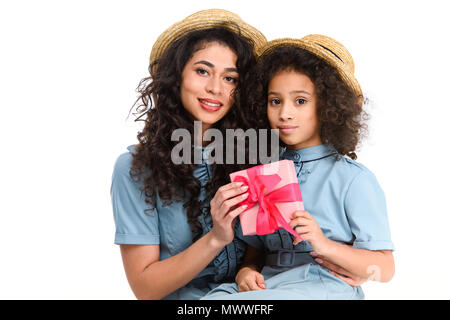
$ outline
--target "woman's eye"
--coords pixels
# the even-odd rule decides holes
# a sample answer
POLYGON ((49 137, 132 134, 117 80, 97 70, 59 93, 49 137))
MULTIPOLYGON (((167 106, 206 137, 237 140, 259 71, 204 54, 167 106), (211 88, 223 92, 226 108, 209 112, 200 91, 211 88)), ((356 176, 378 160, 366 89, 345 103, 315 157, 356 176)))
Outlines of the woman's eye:
POLYGON ((197 73, 201 75, 207 75, 208 73, 209 72, 204 69, 203 69, 200 68, 196 70, 197 73))
POLYGON ((305 99, 299 98, 300 99, 296 99, 296 103, 299 104, 305 104, 307 101, 305 99))
POLYGON ((229 76, 224 78, 226 79, 225 80, 228 82, 236 83, 237 81, 237 79, 233 77, 229 76))
POLYGON ((278 99, 270 99, 269 102, 271 105, 278 105, 282 102, 278 99))

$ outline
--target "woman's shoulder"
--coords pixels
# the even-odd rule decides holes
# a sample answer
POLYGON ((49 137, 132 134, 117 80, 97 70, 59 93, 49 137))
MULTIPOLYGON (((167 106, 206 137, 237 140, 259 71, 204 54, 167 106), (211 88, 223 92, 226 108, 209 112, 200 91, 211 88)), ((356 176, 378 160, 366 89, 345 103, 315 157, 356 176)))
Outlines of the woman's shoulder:
POLYGON ((133 153, 135 149, 135 145, 131 145, 127 147, 127 150, 129 151, 121 153, 117 158, 115 162, 114 169, 114 175, 118 175, 122 176, 126 175, 129 176, 129 174, 132 163, 133 158, 132 153, 133 153))

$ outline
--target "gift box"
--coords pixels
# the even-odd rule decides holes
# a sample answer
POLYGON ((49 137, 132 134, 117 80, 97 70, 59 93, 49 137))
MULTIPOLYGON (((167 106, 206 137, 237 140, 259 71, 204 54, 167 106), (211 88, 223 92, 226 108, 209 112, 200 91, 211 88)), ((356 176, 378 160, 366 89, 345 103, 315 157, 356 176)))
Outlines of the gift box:
POLYGON ((290 160, 283 160, 268 164, 256 166, 249 169, 231 173, 230 176, 232 182, 241 182, 249 187, 248 191, 249 195, 246 199, 238 204, 249 206, 239 216, 243 233, 245 235, 261 235, 270 234, 281 228, 285 229, 297 238, 302 239, 289 225, 295 211, 304 209, 300 188, 297 178, 294 163, 290 160))

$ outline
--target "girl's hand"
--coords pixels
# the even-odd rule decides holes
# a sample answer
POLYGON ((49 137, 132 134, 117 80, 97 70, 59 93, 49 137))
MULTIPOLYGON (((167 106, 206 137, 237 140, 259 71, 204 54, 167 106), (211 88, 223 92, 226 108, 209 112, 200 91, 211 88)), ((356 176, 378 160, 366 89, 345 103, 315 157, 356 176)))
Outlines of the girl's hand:
POLYGON ((349 272, 341 267, 337 265, 332 263, 323 257, 314 252, 309 253, 314 257, 316 262, 320 265, 328 269, 329 269, 330 273, 339 278, 351 286, 359 286, 363 283, 367 281, 367 279, 362 278, 349 272))
POLYGON ((240 269, 236 276, 236 282, 238 287, 238 291, 241 292, 259 290, 265 290, 265 285, 264 278, 262 274, 248 267, 244 267, 240 269))
MULTIPOLYGON (((307 240, 314 250, 318 253, 324 252, 329 245, 329 240, 323 233, 321 229, 314 218, 310 214, 309 212, 303 210, 299 210, 294 212, 294 218, 291 220, 290 225, 304 240, 307 240)), ((295 245, 302 241, 296 238, 293 243, 295 245)))
POLYGON ((230 243, 234 237, 234 230, 235 218, 246 209, 246 206, 235 207, 236 205, 248 197, 248 193, 246 193, 248 186, 241 187, 243 183, 239 182, 237 183, 230 183, 219 188, 210 203, 210 210, 213 222, 213 227, 211 231, 212 235, 218 242, 224 246, 230 243))

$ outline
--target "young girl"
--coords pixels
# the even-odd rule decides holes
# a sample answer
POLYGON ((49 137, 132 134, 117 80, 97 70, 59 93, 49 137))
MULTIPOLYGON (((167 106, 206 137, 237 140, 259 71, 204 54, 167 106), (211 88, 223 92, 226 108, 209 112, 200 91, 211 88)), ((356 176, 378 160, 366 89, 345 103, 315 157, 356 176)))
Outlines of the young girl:
MULTIPOLYGON (((116 230, 115 243, 120 245, 125 272, 132 290, 138 299, 197 299, 221 282, 232 280, 244 255, 245 245, 238 239, 234 239, 233 219, 243 210, 237 209, 232 211, 216 210, 210 214, 209 201, 221 184, 236 167, 212 164, 206 164, 212 150, 198 137, 192 137, 192 149, 201 149, 202 164, 188 163, 176 164, 171 160, 172 149, 179 141, 171 141, 172 134, 178 127, 195 134, 194 121, 202 121, 202 127, 199 133, 202 137, 205 130, 213 127, 223 132, 228 128, 245 128, 241 115, 240 94, 247 73, 255 61, 255 51, 266 43, 265 37, 257 30, 244 22, 234 13, 223 10, 213 9, 198 12, 173 25, 162 34, 153 46, 150 61, 150 76, 141 82, 138 112, 145 120, 145 127, 138 135, 139 144, 128 147, 129 152, 121 154, 116 161, 112 178, 111 193, 116 230)), ((214 200, 219 206, 230 197, 234 198, 245 192, 233 184, 228 184, 228 197, 214 200)))
POLYGON ((348 285, 341 275, 334 275, 321 265, 325 260, 340 267, 344 273, 387 283, 394 275, 393 245, 390 236, 384 195, 374 175, 365 167, 356 161, 355 149, 363 129, 362 93, 354 74, 353 60, 346 48, 331 38, 319 35, 310 35, 301 39, 282 39, 271 41, 261 50, 253 88, 249 108, 253 108, 255 114, 263 115, 267 125, 279 131, 279 137, 286 147, 280 158, 294 161, 306 211, 297 211, 290 225, 304 240, 295 239, 283 228, 273 234, 262 236, 239 236, 249 245, 243 266, 237 274, 235 284, 223 284, 210 292, 204 299, 362 299, 364 295, 360 287, 348 285))

